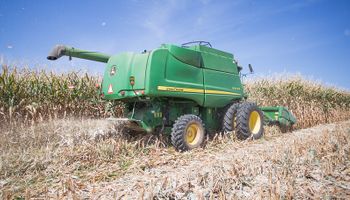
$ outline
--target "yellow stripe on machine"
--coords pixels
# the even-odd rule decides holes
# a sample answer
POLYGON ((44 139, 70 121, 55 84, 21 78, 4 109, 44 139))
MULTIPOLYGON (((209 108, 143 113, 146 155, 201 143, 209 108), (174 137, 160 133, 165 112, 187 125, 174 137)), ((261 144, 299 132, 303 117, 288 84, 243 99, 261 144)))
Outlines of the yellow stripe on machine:
POLYGON ((231 92, 216 90, 205 90, 201 89, 187 88, 174 87, 162 86, 158 86, 157 89, 161 91, 179 92, 197 93, 204 93, 204 92, 208 94, 214 94, 231 95, 240 95, 239 93, 235 93, 231 92))
POLYGON ((205 93, 212 94, 216 94, 231 95, 239 95, 241 94, 231 92, 216 90, 205 90, 205 93))
POLYGON ((204 90, 202 89, 185 88, 173 87, 161 86, 157 86, 159 87, 156 89, 163 91, 179 92, 183 92, 196 93, 204 93, 204 90))

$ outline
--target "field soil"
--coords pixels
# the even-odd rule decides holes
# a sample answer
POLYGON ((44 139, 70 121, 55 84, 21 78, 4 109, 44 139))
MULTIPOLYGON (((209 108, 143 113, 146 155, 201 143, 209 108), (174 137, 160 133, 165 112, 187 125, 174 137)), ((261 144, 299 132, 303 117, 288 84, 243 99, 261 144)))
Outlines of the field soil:
POLYGON ((48 189, 44 197, 58 198, 93 199, 235 199, 320 199, 350 199, 350 121, 321 125, 284 134, 280 133, 266 135, 262 140, 237 141, 229 137, 217 138, 207 144, 206 148, 183 153, 175 152, 171 149, 157 149, 133 163, 123 175, 109 181, 84 182, 77 177, 71 176, 65 180, 65 187, 61 188, 53 187, 48 189))

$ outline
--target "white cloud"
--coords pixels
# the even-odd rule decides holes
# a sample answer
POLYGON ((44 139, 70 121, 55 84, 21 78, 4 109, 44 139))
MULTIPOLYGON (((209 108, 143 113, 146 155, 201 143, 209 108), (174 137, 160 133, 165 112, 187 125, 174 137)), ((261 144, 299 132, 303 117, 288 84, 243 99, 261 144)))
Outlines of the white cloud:
POLYGON ((8 50, 9 49, 12 49, 14 47, 11 45, 7 45, 8 50))
POLYGON ((106 26, 108 24, 106 22, 102 22, 101 25, 102 26, 106 26))
POLYGON ((157 37, 162 38, 164 34, 164 29, 162 28, 162 24, 158 24, 160 23, 156 21, 152 21, 148 20, 146 22, 145 20, 144 27, 148 29, 152 32, 152 33, 156 35, 157 37))
POLYGON ((174 17, 178 17, 177 12, 186 8, 187 6, 187 2, 183 0, 184 1, 176 1, 173 0, 169 1, 155 1, 149 5, 149 7, 143 16, 143 22, 142 26, 147 29, 154 35, 158 38, 162 40, 165 38, 163 37, 173 34, 172 20, 174 17))
POLYGON ((196 23, 198 25, 202 25, 204 20, 202 16, 201 16, 197 18, 196 23))

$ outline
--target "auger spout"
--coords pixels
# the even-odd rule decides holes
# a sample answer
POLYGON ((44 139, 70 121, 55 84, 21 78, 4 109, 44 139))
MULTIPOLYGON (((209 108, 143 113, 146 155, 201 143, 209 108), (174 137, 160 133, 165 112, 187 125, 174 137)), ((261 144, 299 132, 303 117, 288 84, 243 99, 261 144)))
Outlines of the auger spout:
POLYGON ((105 54, 97 52, 92 51, 88 51, 74 48, 75 47, 70 47, 62 45, 56 45, 47 57, 48 60, 56 60, 61 57, 65 55, 66 56, 79 58, 89 60, 100 62, 107 63, 110 57, 110 55, 105 54))

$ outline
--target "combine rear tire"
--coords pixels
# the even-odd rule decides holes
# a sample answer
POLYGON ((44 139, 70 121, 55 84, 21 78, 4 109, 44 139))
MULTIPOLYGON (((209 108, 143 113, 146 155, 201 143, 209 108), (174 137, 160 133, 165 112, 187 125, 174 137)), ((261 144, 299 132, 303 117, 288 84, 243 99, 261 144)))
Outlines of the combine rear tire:
POLYGON ((224 116, 223 120, 222 129, 223 133, 229 133, 235 130, 236 122, 236 117, 237 111, 240 105, 239 103, 234 103, 228 108, 224 116))
POLYGON ((205 131, 204 126, 202 121, 198 116, 190 114, 186 114, 179 117, 175 122, 172 129, 171 137, 171 141, 176 150, 181 151, 185 151, 190 150, 194 148, 200 147, 202 145, 205 138, 205 131))
POLYGON ((237 109, 236 128, 236 132, 237 138, 244 140, 252 136, 255 140, 261 138, 264 132, 263 125, 264 120, 262 111, 259 109, 255 103, 251 103, 247 102, 246 103, 242 103, 238 110, 237 109))

